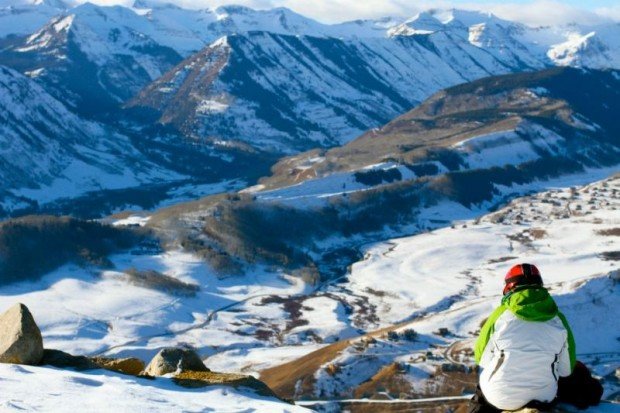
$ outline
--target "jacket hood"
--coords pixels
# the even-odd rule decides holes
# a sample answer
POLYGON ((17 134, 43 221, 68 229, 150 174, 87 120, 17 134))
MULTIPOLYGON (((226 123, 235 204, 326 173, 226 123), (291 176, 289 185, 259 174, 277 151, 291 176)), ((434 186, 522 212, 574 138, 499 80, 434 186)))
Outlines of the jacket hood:
POLYGON ((558 313, 558 307, 553 299, 545 288, 529 288, 518 290, 504 298, 504 305, 519 318, 528 321, 546 321, 555 317, 558 313))

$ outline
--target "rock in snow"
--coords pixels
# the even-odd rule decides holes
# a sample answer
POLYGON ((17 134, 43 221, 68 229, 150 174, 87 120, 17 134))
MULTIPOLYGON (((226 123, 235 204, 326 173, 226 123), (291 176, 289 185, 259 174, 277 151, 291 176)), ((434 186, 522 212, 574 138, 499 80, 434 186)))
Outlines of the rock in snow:
POLYGON ((144 362, 137 358, 133 357, 116 359, 112 358, 98 357, 91 359, 103 368, 121 373, 132 375, 138 375, 144 370, 145 366, 144 362))
POLYGON ((43 357, 43 342, 41 333, 30 312, 24 304, 18 303, 9 309, 0 316, 0 362, 5 363, 37 365, 43 357))
POLYGON ((88 357, 84 356, 75 356, 60 350, 50 349, 45 349, 40 364, 43 365, 47 365, 59 368, 71 368, 77 371, 91 370, 101 368, 101 367, 88 357))
POLYGON ((151 361, 145 370, 144 373, 151 376, 162 376, 171 373, 187 371, 193 371, 197 372, 204 371, 209 371, 200 358, 194 351, 186 349, 172 348, 165 348, 160 351, 151 361))
POLYGON ((103 357, 89 357, 80 355, 76 356, 59 350, 45 349, 40 365, 48 365, 59 368, 71 368, 79 371, 99 369, 105 369, 135 376, 139 375, 144 369, 145 365, 142 360, 135 358, 122 358, 118 359, 103 357))

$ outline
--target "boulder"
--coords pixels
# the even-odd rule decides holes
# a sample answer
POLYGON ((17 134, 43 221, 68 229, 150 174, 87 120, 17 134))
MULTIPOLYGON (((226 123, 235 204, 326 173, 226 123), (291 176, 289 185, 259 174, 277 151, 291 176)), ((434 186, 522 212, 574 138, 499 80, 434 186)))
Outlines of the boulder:
POLYGON ((142 360, 135 358, 122 358, 118 359, 102 357, 95 357, 91 359, 91 360, 103 368, 125 374, 137 376, 145 369, 145 364, 142 360))
POLYGON ((208 372, 209 370, 204 364, 198 355, 192 350, 176 348, 164 348, 151 360, 144 372, 144 374, 152 376, 162 376, 171 373, 177 373, 186 371, 203 372, 208 372))
POLYGON ((30 312, 24 304, 18 303, 0 315, 0 362, 5 363, 38 365, 43 357, 43 342, 41 333, 30 312))
POLYGON ((40 364, 43 365, 50 365, 59 368, 72 368, 79 371, 97 369, 101 368, 99 365, 89 358, 85 356, 75 356, 59 350, 49 349, 45 349, 43 357, 40 364))

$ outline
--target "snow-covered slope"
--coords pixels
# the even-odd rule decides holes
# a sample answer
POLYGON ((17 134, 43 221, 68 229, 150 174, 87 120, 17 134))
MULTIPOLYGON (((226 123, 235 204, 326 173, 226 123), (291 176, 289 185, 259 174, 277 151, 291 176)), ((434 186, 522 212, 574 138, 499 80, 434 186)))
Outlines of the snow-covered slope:
MULTIPOLYGON (((315 397, 325 400, 336 398, 362 398, 373 394, 384 399, 457 395, 473 391, 476 381, 471 349, 482 322, 500 302, 504 274, 512 265, 523 262, 535 263, 541 270, 544 282, 569 320, 576 337, 578 359, 588 364, 603 381, 606 390, 604 398, 617 400, 620 383, 614 374, 619 356, 617 319, 610 316, 620 304, 618 253, 619 181, 617 177, 579 188, 570 181, 558 182, 557 189, 518 199, 496 212, 474 220, 452 221, 452 226, 415 236, 391 240, 367 246, 364 259, 353 265, 345 280, 325 289, 320 295, 333 304, 347 302, 352 308, 348 317, 357 328, 370 325, 387 328, 365 337, 337 343, 301 358, 297 369, 296 361, 263 372, 262 377, 278 390, 301 397, 315 397), (280 381, 286 371, 290 380, 280 381)), ((339 325, 340 318, 331 317, 331 323, 324 318, 318 327, 339 325)))
POLYGON ((28 411, 33 412, 99 412, 104 411, 127 412, 169 412, 176 411, 294 413, 309 412, 310 410, 294 406, 276 399, 257 395, 252 390, 241 387, 215 386, 197 389, 187 389, 174 384, 170 378, 145 379, 133 377, 101 370, 84 373, 47 367, 39 367, 2 364, 0 368, 0 378, 3 384, 4 393, 0 406, 4 412, 28 411))
MULTIPOLYGON (((521 64, 513 66, 512 58, 505 61, 443 32, 427 35, 422 39, 405 37, 356 40, 278 35, 266 31, 223 37, 183 62, 143 90, 129 105, 154 109, 163 123, 171 123, 190 134, 221 139, 241 140, 260 147, 269 146, 280 151, 298 150, 314 146, 331 146, 344 143, 359 135, 365 130, 384 123, 418 103, 438 89, 486 76, 524 69, 521 64)), ((536 62, 530 69, 544 67, 543 62, 536 62)))
POLYGON ((131 10, 123 7, 101 7, 87 3, 54 18, 40 29, 28 36, 11 42, 11 46, 3 50, 0 61, 35 79, 57 98, 80 113, 102 117, 105 113, 118 107, 120 103, 133 96, 142 88, 182 59, 177 52, 156 42, 144 33, 145 22, 131 10))
MULTIPOLYGON (((464 383, 468 393, 477 376, 470 370, 472 356, 466 351, 481 322, 499 301, 504 272, 512 265, 523 260, 538 264, 544 279, 571 323, 577 340, 578 356, 604 378, 607 398, 620 388, 613 374, 618 356, 616 319, 609 316, 619 304, 617 256, 620 182, 617 177, 579 188, 574 180, 558 180, 556 189, 517 200, 499 211, 475 220, 452 220, 452 226, 415 236, 367 245, 364 258, 353 265, 347 276, 316 291, 297 278, 266 268, 221 279, 198 258, 184 252, 141 249, 111 257, 115 270, 98 270, 68 265, 39 280, 0 287, 0 308, 5 308, 18 301, 28 304, 42 330, 45 346, 80 354, 132 355, 147 359, 164 346, 183 345, 196 348, 212 370, 253 372, 286 363, 283 367, 264 371, 261 378, 285 395, 309 398, 357 397, 386 395, 412 397, 455 395, 450 383, 464 383), (396 362, 398 383, 361 383, 396 362), (158 271, 164 283, 141 283, 130 275, 132 269, 158 271), (338 341, 400 322, 395 336, 384 330, 362 340, 338 341), (404 335, 403 331, 414 328, 418 337, 404 335), (277 382, 280 368, 288 382, 277 382)), ((66 396, 76 391, 74 384, 102 383, 88 393, 87 403, 100 403, 100 389, 133 394, 119 398, 119 402, 141 403, 151 411, 173 406, 190 409, 194 402, 253 404, 252 396, 227 390, 227 397, 218 387, 189 399, 187 392, 177 393, 166 379, 145 383, 109 373, 84 374, 38 368, 6 366, 0 372, 16 406, 44 409, 43 399, 26 398, 48 376, 63 378, 56 387, 41 389, 44 395, 52 392, 66 396), (167 404, 152 396, 155 392, 165 398, 167 404)), ((146 219, 133 218, 117 224, 143 224, 146 219)), ((453 216, 462 216, 458 210, 452 210, 453 216)))
MULTIPOLYGON (((415 97, 428 93, 444 84, 446 78, 430 76, 423 92, 411 96, 406 88, 397 91, 382 74, 365 59, 364 54, 372 54, 364 47, 329 38, 283 36, 264 32, 224 37, 190 58, 150 85, 130 102, 130 106, 154 109, 163 123, 171 123, 190 134, 218 139, 241 140, 258 147, 270 147, 283 153, 319 145, 328 146, 352 139, 366 129, 392 117, 413 105, 415 97)), ((418 58, 426 53, 420 48, 408 52, 403 47, 396 56, 387 51, 385 58, 396 61, 400 58, 403 70, 414 70, 418 58)), ((459 76, 453 71, 446 75, 453 82, 458 82, 459 76)), ((394 72, 391 77, 403 79, 404 73, 394 72)))
POLYGON ((73 197, 95 190, 124 188, 166 180, 182 179, 181 175, 149 162, 133 145, 130 139, 100 124, 83 120, 71 112, 33 81, 10 69, 0 66, 0 168, 2 200, 0 206, 4 213, 19 209, 49 202, 60 198, 73 197))

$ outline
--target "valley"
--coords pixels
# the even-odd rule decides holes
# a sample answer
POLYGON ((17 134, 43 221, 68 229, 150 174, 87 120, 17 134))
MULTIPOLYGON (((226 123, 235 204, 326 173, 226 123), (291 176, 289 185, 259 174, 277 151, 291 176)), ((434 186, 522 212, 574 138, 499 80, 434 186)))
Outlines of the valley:
POLYGON ((242 386, 212 385, 207 388, 179 388, 173 372, 164 377, 128 376, 105 370, 62 370, 54 367, 0 364, 1 411, 97 410, 104 402, 117 411, 174 411, 463 412, 479 378, 472 347, 484 320, 500 302, 504 273, 516 263, 533 262, 575 332, 578 356, 604 384, 604 402, 589 412, 616 412, 620 401, 618 321, 612 316, 619 305, 620 165, 620 25, 615 22, 532 27, 485 12, 435 8, 408 18, 394 17, 326 24, 282 8, 259 10, 231 5, 197 10, 146 0, 124 5, 67 4, 60 0, 0 0, 0 312, 20 301, 32 311, 46 348, 89 357, 152 359, 164 347, 194 350, 211 371, 251 375, 266 383, 281 399, 242 386), (85 404, 56 405, 54 400, 77 399, 85 404))
MULTIPOLYGON (((139 249, 111 257, 115 270, 97 272, 69 264, 35 282, 1 287, 3 305, 16 301, 24 302, 38 314, 45 340, 53 347, 76 353, 148 357, 163 346, 182 345, 197 349, 210 369, 257 374, 280 395, 300 400, 370 398, 382 400, 457 396, 471 391, 477 377, 471 358, 471 342, 484 318, 498 301, 504 269, 524 259, 540 266, 546 284, 567 316, 577 336, 578 356, 604 380, 607 400, 617 397, 619 385, 614 372, 618 357, 614 319, 607 316, 618 304, 617 230, 620 186, 617 176, 584 186, 576 186, 574 180, 558 181, 555 189, 517 199, 495 212, 469 220, 456 220, 449 226, 418 235, 372 244, 364 248, 364 258, 354 264, 344 278, 316 288, 283 272, 257 267, 243 275, 219 277, 200 260, 182 251, 159 252, 139 249), (154 271, 154 284, 133 277, 134 272, 154 271)), ((331 404, 303 403, 319 410, 331 404)), ((116 225, 145 222, 127 218, 116 225)))

